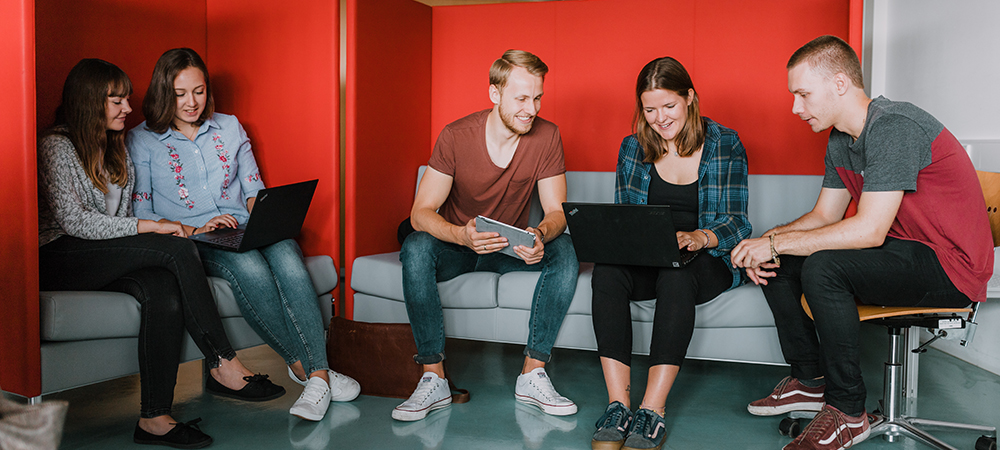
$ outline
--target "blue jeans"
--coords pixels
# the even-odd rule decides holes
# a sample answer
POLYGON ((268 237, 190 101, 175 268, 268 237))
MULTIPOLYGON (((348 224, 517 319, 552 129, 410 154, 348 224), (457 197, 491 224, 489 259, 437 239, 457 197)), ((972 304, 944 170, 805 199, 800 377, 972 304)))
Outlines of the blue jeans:
POLYGON ((860 368, 860 353, 859 320, 855 299, 864 304, 890 306, 966 307, 971 301, 952 284, 932 249, 923 243, 886 237, 883 246, 856 250, 827 250, 817 252, 807 257, 781 255, 781 266, 762 288, 774 317, 784 358, 791 365, 791 376, 800 379, 809 379, 826 376, 825 401, 848 415, 856 416, 865 410, 866 391, 860 368), (815 320, 811 320, 802 309, 800 299, 804 292, 815 320))
POLYGON ((541 271, 533 295, 527 344, 524 354, 534 359, 546 362, 550 360, 552 347, 575 292, 579 266, 570 236, 563 234, 545 245, 543 260, 530 266, 521 260, 499 253, 480 255, 466 247, 441 241, 425 232, 413 232, 404 241, 400 257, 403 267, 403 294, 418 353, 414 358, 418 364, 434 364, 444 360, 445 337, 442 308, 436 284, 468 272, 484 271, 502 274, 517 271, 541 271))
POLYGON ((206 273, 228 281, 244 317, 255 332, 290 365, 300 360, 306 373, 329 369, 326 354, 324 329, 317 301, 317 296, 298 245, 293 239, 287 239, 271 245, 242 253, 226 251, 199 244, 199 249, 206 273))

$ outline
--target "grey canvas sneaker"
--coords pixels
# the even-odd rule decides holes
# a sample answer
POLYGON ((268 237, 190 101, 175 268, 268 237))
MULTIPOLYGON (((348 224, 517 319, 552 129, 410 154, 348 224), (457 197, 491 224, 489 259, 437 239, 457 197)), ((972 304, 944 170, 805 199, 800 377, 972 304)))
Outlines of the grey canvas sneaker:
POLYGON ((592 440, 592 450, 619 450, 624 442, 632 421, 632 412, 625 407, 621 402, 616 401, 608 405, 604 413, 598 420, 595 425, 597 429, 592 440))
POLYGON ((660 449, 664 442, 666 433, 664 419, 654 412, 646 409, 639 409, 634 415, 632 427, 626 439, 622 450, 656 450, 660 449))

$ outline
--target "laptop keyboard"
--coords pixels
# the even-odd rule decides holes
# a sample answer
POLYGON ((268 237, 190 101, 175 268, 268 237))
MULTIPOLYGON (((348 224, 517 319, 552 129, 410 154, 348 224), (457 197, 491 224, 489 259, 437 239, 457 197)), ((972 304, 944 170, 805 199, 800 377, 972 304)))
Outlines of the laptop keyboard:
POLYGON ((243 233, 235 234, 208 239, 208 241, 213 243, 236 248, 239 247, 240 244, 244 235, 243 233))

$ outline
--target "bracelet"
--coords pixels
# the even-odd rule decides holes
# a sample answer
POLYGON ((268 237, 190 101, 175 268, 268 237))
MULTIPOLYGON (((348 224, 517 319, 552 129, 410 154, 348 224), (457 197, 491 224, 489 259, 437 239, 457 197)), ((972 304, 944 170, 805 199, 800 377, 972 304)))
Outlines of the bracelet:
POLYGON ((535 232, 536 231, 540 241, 544 244, 544 236, 545 238, 544 232, 542 232, 539 228, 535 228, 535 232))
POLYGON ((706 236, 707 240, 706 244, 701 248, 703 249, 708 247, 711 243, 711 238, 707 231, 703 229, 698 229, 698 231, 700 231, 706 236))
POLYGON ((780 266, 780 261, 779 256, 775 249, 774 244, 774 234, 770 234, 772 235, 769 235, 770 243, 770 247, 772 258, 772 260, 776 265, 780 266))

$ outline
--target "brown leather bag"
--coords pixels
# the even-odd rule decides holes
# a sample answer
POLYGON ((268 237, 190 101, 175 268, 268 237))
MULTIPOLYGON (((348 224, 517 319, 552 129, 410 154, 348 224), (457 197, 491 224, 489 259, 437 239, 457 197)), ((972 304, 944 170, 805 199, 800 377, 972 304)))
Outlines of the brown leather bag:
MULTIPOLYGON (((422 374, 422 367, 413 361, 413 357, 417 352, 411 327, 408 323, 372 323, 352 321, 341 317, 333 317, 330 326, 330 334, 327 344, 328 359, 332 369, 351 377, 358 381, 362 389, 361 394, 405 399, 411 395, 422 374)), ((463 403, 469 401, 470 396, 468 391, 455 388, 449 379, 453 395, 453 403, 463 403)))

